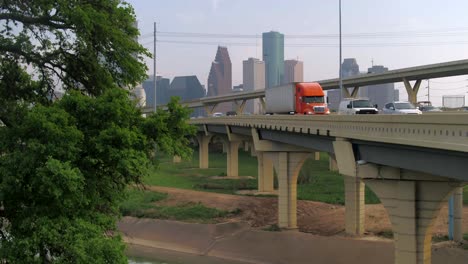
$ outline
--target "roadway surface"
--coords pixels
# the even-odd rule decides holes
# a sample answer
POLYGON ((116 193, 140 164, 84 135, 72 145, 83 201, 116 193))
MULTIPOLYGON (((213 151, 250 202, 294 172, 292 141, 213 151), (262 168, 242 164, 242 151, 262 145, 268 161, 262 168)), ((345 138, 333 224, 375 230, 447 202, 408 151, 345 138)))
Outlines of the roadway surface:
MULTIPOLYGON (((153 248, 156 258, 160 251, 168 255, 168 251, 179 252, 178 263, 193 263, 192 259, 200 260, 200 256, 219 258, 220 262, 212 262, 217 260, 209 257, 211 263, 261 263, 284 264, 288 263, 303 264, 329 264, 394 264, 394 249, 392 241, 373 241, 343 237, 324 237, 293 231, 273 232, 254 230, 249 228, 247 224, 237 223, 215 224, 196 224, 162 220, 140 219, 125 217, 119 224, 119 229, 124 233, 126 242, 131 245, 133 253, 146 252, 146 257, 150 257, 153 248), (180 262, 183 258, 187 262, 180 262)), ((457 248, 439 247, 433 246, 432 253, 432 264, 466 264, 468 259, 468 251, 457 248)))

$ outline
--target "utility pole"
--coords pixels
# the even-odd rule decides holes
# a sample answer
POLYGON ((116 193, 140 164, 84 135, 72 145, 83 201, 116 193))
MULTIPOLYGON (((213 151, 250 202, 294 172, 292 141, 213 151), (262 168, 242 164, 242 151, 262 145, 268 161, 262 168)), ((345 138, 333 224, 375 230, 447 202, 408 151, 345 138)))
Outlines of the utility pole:
POLYGON ((342 40, 341 21, 341 0, 339 0, 339 83, 341 99, 343 99, 343 91, 342 74, 342 40))
POLYGON ((156 101, 156 90, 157 86, 156 81, 156 44, 157 39, 156 32, 157 34, 156 26, 156 22, 154 22, 154 43, 153 60, 153 73, 154 91, 154 113, 156 113, 157 106, 156 101))

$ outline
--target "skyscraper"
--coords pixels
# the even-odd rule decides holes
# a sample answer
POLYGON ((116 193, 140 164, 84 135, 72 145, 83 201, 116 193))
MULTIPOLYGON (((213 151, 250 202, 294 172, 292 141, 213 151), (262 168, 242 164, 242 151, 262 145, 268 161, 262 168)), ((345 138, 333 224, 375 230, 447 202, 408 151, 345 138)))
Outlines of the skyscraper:
MULTIPOLYGON (((156 94, 157 100, 157 105, 162 105, 166 104, 169 100, 169 96, 168 92, 170 85, 170 80, 161 76, 157 76, 156 80, 157 88, 156 94)), ((148 79, 143 82, 143 87, 145 91, 146 95, 146 106, 149 107, 153 108, 154 106, 154 85, 153 78, 151 75, 148 79)))
MULTIPOLYGON (((358 75, 360 74, 359 67, 355 58, 346 58, 343 60, 342 67, 342 77, 344 78, 353 76, 358 75)), ((342 99, 341 95, 341 91, 338 89, 334 89, 336 90, 331 90, 327 91, 328 103, 328 107, 333 110, 337 110, 339 106, 339 104, 342 99)))
POLYGON ((344 78, 352 76, 359 75, 360 74, 359 70, 359 66, 355 58, 346 58, 343 60, 342 67, 342 77, 344 78))
MULTIPOLYGON (((359 91, 359 96, 368 98, 373 104, 377 104, 379 109, 382 109, 385 104, 389 102, 393 102, 395 98, 395 90, 394 83, 388 83, 382 84, 361 87, 359 91)), ((388 71, 388 68, 380 65, 375 65, 368 69, 368 74, 375 73, 382 73, 388 71)))
MULTIPOLYGON (((244 91, 250 91, 257 90, 265 88, 265 63, 255 58, 250 58, 247 60, 243 61, 243 87, 244 91)), ((245 112, 259 114, 261 107, 259 99, 255 99, 247 102, 247 104, 245 108, 245 112)))
MULTIPOLYGON (((170 85, 169 94, 170 97, 177 96, 181 98, 181 101, 191 100, 201 98, 205 96, 205 90, 199 81, 197 77, 192 75, 193 76, 178 76, 173 79, 170 85)), ((203 115, 203 109, 194 109, 192 116, 198 116, 203 115)))
POLYGON ((271 31, 262 34, 263 46, 263 61, 265 62, 266 82, 266 88, 268 88, 280 85, 284 82, 284 35, 278 32, 271 31))
POLYGON ((299 82, 303 82, 304 78, 303 77, 303 62, 298 60, 287 60, 285 61, 284 62, 284 83, 299 82))
MULTIPOLYGON (((211 96, 222 95, 228 94, 232 92, 232 67, 231 62, 227 48, 219 46, 218 47, 215 59, 212 63, 208 79, 208 87, 207 96, 211 96)), ((227 103, 221 103, 216 107, 216 111, 221 112, 226 112, 232 110, 231 104, 227 103)))

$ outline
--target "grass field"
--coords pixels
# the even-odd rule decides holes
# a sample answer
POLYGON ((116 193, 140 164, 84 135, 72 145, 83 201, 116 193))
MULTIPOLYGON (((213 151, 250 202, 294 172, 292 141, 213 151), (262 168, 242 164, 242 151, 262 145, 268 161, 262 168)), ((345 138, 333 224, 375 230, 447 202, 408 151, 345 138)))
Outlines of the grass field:
MULTIPOLYGON (((211 179, 212 176, 226 176, 226 154, 220 153, 210 153, 209 157, 210 169, 198 169, 198 153, 194 151, 194 156, 192 160, 174 164, 171 158, 163 156, 159 156, 159 165, 152 168, 148 176, 143 180, 146 185, 152 185, 230 194, 234 194, 239 190, 249 189, 253 190, 257 189, 257 159, 246 152, 239 150, 239 176, 251 176, 255 179, 211 179)), ((215 218, 237 213, 218 210, 214 208, 208 208, 200 204, 190 203, 170 207, 164 206, 155 206, 154 202, 166 199, 166 194, 133 189, 128 189, 128 197, 121 207, 122 214, 131 216, 204 222, 208 222, 215 218)), ((333 204, 344 204, 344 183, 343 176, 328 170, 328 155, 323 153, 319 162, 309 158, 304 164, 300 173, 300 183, 297 188, 298 199, 317 201, 333 204)), ((365 204, 375 204, 380 202, 373 192, 366 186, 365 204)), ((464 205, 468 204, 468 186, 464 191, 464 205)))
MULTIPOLYGON (((198 169, 198 153, 195 152, 192 161, 184 161, 178 164, 173 164, 171 159, 167 157, 160 157, 160 161, 159 168, 153 170, 148 177, 144 179, 144 183, 150 185, 181 188, 233 194, 238 190, 243 189, 257 189, 257 179, 241 180, 234 180, 230 179, 222 180, 215 180, 208 178, 211 176, 224 176, 226 172, 226 154, 218 153, 210 153, 209 158, 209 169, 198 169)), ((309 158, 303 166, 303 170, 301 174, 305 175, 309 178, 307 183, 298 185, 298 199, 307 200, 311 200, 335 204, 344 204, 344 184, 343 177, 337 173, 328 171, 328 155, 322 154, 319 162, 309 158)), ((252 157, 249 152, 239 150, 239 175, 257 177, 257 161, 256 157, 252 157)), ((366 204, 380 203, 378 199, 370 189, 366 188, 366 204)))
POLYGON ((176 206, 158 206, 153 203, 167 198, 167 194, 130 188, 127 191, 127 199, 121 204, 120 209, 123 216, 132 216, 142 218, 148 218, 163 219, 185 221, 191 221, 204 223, 208 223, 216 218, 238 213, 239 212, 231 212, 207 207, 199 203, 190 203, 180 204, 176 206))

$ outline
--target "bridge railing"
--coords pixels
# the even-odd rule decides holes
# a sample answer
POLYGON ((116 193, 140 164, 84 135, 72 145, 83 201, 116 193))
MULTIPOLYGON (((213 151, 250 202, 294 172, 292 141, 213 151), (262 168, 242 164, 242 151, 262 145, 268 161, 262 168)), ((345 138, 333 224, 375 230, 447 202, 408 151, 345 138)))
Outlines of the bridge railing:
POLYGON ((197 125, 224 125, 246 127, 281 131, 325 136, 338 137, 353 139, 431 148, 468 152, 468 114, 438 114, 436 115, 369 115, 343 116, 339 115, 329 116, 300 116, 280 115, 266 116, 258 115, 191 119, 189 123, 197 125))

